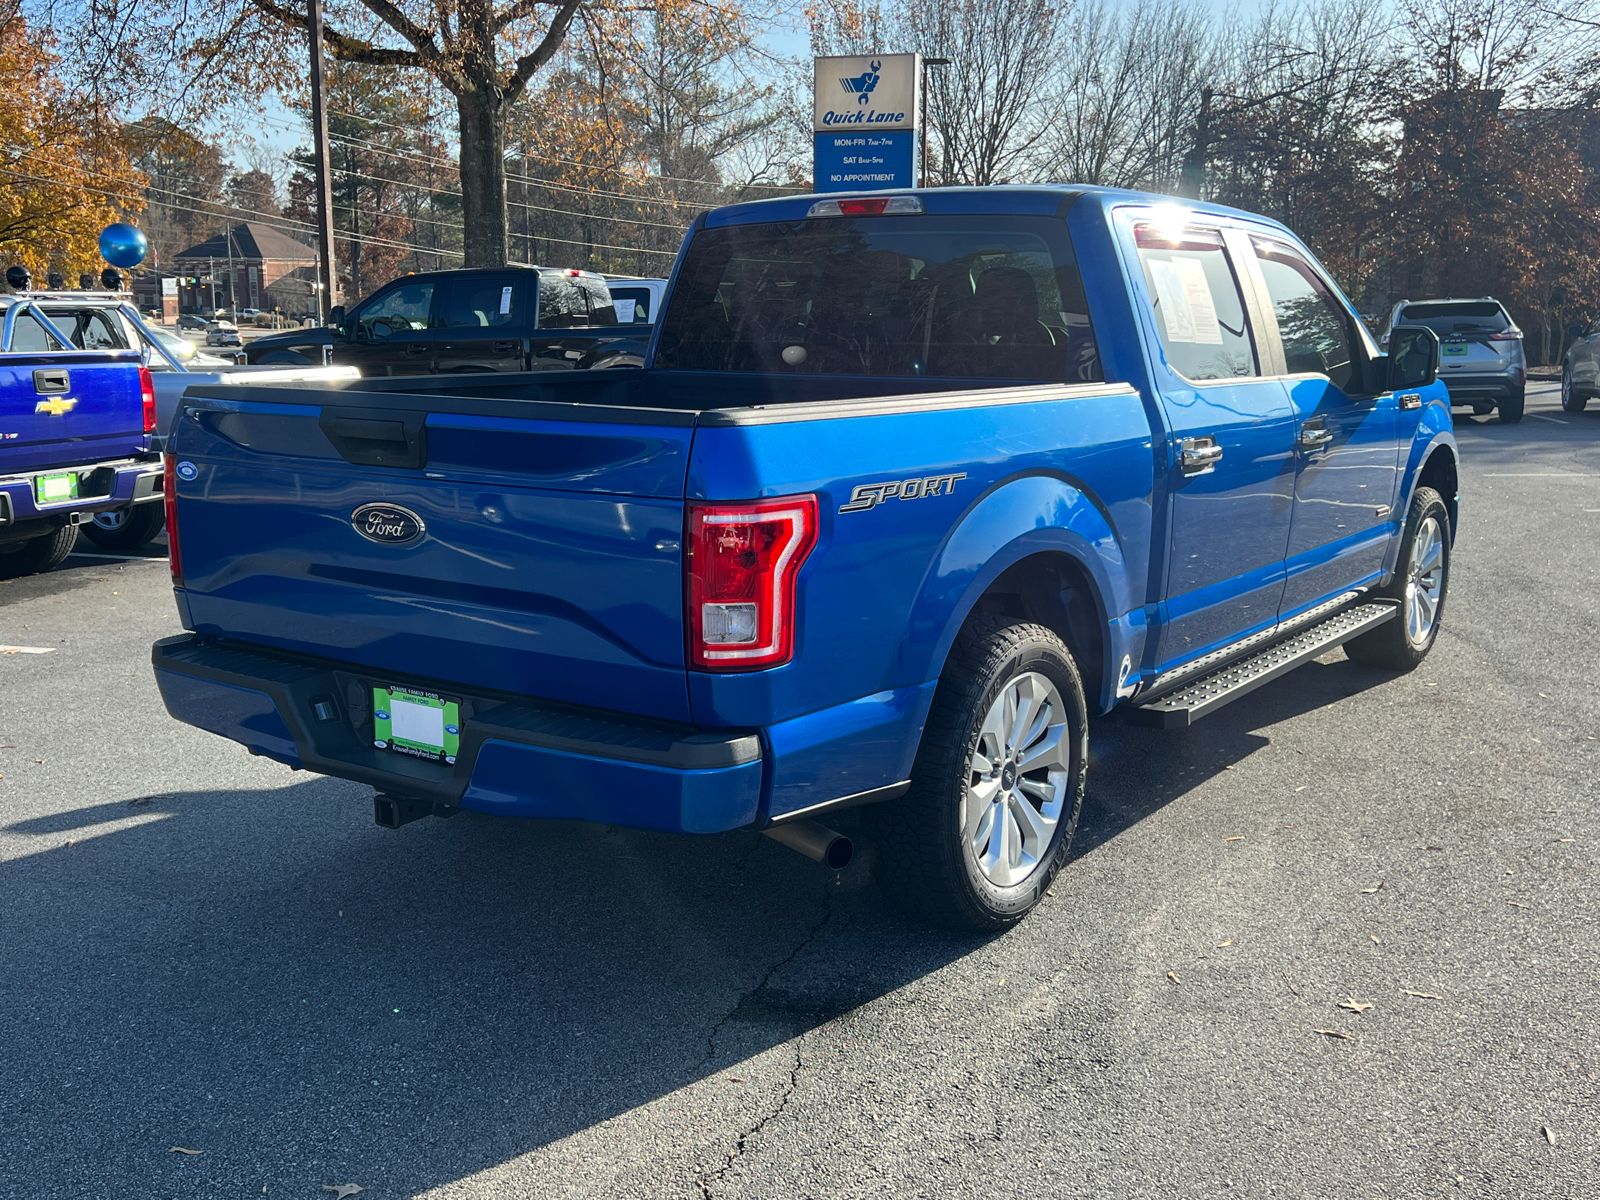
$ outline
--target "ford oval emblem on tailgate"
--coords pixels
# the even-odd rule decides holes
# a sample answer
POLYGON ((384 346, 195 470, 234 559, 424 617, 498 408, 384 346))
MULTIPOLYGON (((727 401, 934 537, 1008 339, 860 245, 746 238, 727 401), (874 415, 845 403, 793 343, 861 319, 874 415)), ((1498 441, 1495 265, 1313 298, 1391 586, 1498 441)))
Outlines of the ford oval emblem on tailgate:
POLYGON ((415 544, 425 536, 426 530, 422 517, 405 508, 391 503, 369 503, 359 507, 351 514, 351 522, 356 531, 369 540, 382 545, 407 546, 415 544))

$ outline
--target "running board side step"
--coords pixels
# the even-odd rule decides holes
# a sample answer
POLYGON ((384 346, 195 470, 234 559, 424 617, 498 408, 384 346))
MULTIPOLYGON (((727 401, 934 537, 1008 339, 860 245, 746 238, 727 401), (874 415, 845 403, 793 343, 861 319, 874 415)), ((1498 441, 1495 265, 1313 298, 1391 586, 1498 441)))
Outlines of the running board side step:
POLYGON ((1357 604, 1241 660, 1158 697, 1130 707, 1128 717, 1137 724, 1166 729, 1186 728, 1201 718, 1323 654, 1329 650, 1394 618, 1399 613, 1399 604, 1391 599, 1357 604))

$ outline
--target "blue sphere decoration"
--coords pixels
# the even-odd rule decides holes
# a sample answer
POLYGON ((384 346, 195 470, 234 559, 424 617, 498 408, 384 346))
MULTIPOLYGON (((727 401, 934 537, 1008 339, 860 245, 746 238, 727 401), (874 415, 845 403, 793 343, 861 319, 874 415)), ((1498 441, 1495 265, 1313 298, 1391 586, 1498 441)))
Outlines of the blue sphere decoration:
POLYGON ((144 259, 148 250, 148 243, 145 235, 135 226, 125 223, 114 223, 103 231, 99 239, 99 248, 104 259, 113 266, 124 269, 130 269, 139 265, 144 259))

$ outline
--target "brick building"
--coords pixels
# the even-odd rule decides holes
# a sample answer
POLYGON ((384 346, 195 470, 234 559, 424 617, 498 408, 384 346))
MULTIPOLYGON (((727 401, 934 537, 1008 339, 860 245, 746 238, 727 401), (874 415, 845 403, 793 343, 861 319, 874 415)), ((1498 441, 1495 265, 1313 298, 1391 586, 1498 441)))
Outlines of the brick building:
POLYGON ((313 287, 316 276, 317 256, 315 249, 265 224, 246 222, 232 226, 174 256, 168 270, 141 275, 134 284, 136 302, 142 307, 160 306, 161 277, 178 277, 179 307, 192 312, 213 307, 247 307, 299 316, 313 310, 313 287))

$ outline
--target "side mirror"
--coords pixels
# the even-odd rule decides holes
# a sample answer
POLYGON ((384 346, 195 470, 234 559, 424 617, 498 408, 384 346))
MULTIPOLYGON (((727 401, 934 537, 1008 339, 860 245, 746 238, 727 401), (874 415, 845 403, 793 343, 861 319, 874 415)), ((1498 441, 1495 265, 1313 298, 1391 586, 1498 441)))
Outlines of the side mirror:
POLYGON ((1584 327, 1580 325, 1575 324, 1568 327, 1566 332, 1568 337, 1574 339, 1580 338, 1586 336, 1586 331, 1584 327))
POLYGON ((1427 386, 1437 379, 1441 353, 1439 339, 1432 329, 1421 326, 1397 326, 1391 332, 1388 357, 1388 390, 1414 389, 1427 386))
POLYGON ((341 305, 336 305, 330 310, 328 318, 328 327, 338 333, 342 335, 347 310, 341 305))
POLYGON ((393 331, 390 325, 385 321, 381 321, 374 322, 370 329, 371 336, 373 340, 387 340, 391 335, 393 331))

